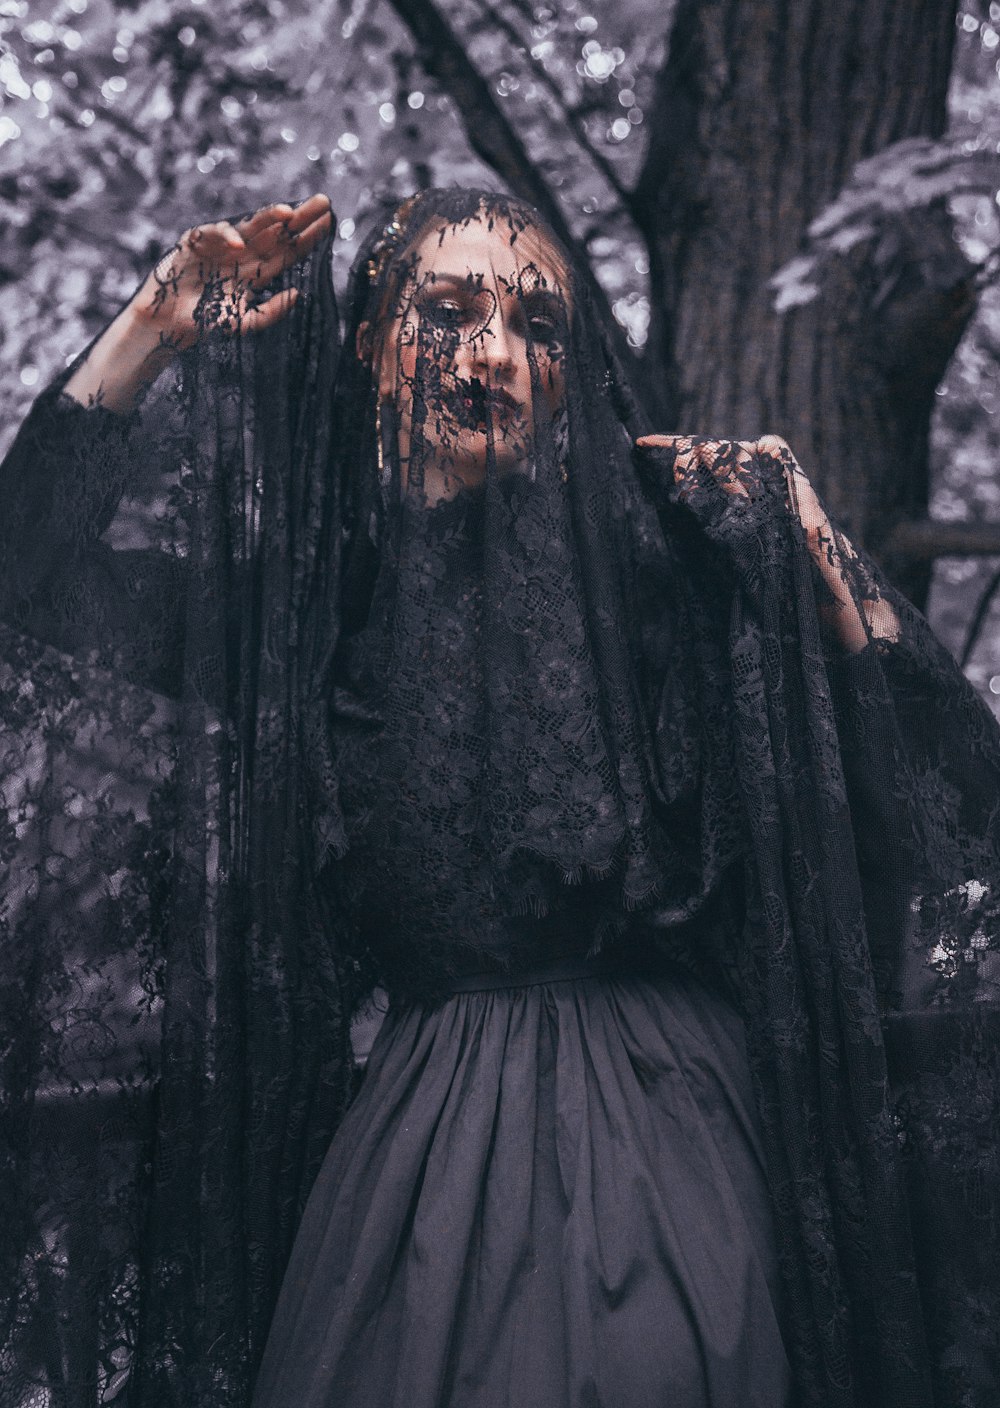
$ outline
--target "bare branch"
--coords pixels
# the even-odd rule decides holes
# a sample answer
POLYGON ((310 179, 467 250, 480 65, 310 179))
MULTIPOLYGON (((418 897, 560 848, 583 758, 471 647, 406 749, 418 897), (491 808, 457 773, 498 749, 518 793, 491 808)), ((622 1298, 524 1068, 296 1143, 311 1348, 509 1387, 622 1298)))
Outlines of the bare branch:
POLYGON ((469 59, 460 40, 448 21, 430 0, 389 0, 393 8, 409 29, 416 43, 419 58, 428 74, 437 80, 454 101, 471 147, 480 158, 501 176, 511 190, 529 201, 544 215, 559 237, 571 248, 576 243, 559 206, 505 115, 494 100, 488 84, 469 59))
POLYGON ((984 626, 994 599, 1000 587, 1000 570, 992 574, 986 587, 981 595, 971 618, 959 658, 960 667, 965 669, 971 658, 984 626))
POLYGON ((948 522, 927 519, 902 521, 876 546, 880 556, 900 556, 915 561, 930 561, 943 556, 1000 556, 1000 522, 948 522))
POLYGON ((631 215, 631 192, 622 184, 609 159, 594 146, 579 111, 572 108, 561 88, 540 60, 534 58, 516 29, 490 0, 482 0, 482 6, 494 27, 505 35, 513 46, 526 48, 531 70, 558 103, 561 113, 587 157, 597 168, 616 195, 626 213, 631 215))
POLYGON ((561 208, 507 118, 497 104, 486 81, 471 62, 456 32, 431 0, 389 0, 393 8, 410 31, 425 71, 452 97, 472 150, 501 177, 511 191, 536 207, 568 250, 574 252, 623 366, 637 367, 637 358, 612 312, 605 292, 594 275, 585 251, 573 234, 561 208))

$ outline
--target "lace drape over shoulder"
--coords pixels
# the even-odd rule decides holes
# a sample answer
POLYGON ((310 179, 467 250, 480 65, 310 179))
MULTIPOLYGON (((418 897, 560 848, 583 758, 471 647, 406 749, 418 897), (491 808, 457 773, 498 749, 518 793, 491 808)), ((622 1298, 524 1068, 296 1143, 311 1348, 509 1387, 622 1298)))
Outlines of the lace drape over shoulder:
POLYGON ((1 468, 0 595, 3 692, 0 917, 0 1406, 108 1404, 247 1407, 305 1198, 356 1089, 349 1026, 373 989, 433 1007, 469 972, 508 972, 540 952, 655 950, 734 1002, 744 1022, 787 1307, 785 1333, 800 1404, 817 1408, 986 1408, 1000 1400, 1000 1029, 1000 733, 924 620, 834 526, 802 509, 808 486, 781 442, 634 441, 647 432, 579 275, 534 211, 494 193, 430 190, 408 201, 363 249, 340 325, 325 244, 282 277, 300 292, 287 318, 249 337, 235 336, 225 288, 203 301, 203 334, 128 414, 70 399, 62 376, 38 398, 1 468), (499 229, 511 256, 501 268, 484 245, 499 229))

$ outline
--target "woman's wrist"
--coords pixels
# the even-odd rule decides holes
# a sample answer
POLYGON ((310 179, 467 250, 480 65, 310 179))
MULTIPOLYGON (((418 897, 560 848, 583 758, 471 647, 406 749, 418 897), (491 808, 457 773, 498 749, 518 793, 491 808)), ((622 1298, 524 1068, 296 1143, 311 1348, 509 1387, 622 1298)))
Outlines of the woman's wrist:
POLYGON ((163 326, 151 313, 143 308, 141 296, 137 295, 118 315, 91 349, 86 359, 65 384, 63 393, 84 405, 98 404, 121 414, 129 414, 140 396, 174 358, 177 346, 163 326))

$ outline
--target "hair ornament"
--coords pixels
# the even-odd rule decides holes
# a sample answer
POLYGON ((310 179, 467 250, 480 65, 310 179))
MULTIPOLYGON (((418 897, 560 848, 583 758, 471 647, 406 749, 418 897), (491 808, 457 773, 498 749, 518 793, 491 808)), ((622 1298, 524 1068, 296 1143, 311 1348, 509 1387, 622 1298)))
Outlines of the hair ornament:
POLYGON ((408 220, 418 196, 412 195, 402 202, 394 212, 374 245, 366 266, 369 279, 373 282, 377 281, 387 264, 393 257, 401 242, 408 220))

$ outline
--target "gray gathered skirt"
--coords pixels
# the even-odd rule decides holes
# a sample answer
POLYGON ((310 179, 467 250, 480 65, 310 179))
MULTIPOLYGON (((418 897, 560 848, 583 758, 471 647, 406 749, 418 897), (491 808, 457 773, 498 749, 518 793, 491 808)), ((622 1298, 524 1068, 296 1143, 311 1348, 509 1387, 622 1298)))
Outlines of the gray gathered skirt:
POLYGON ((277 1305, 252 1408, 787 1408, 791 1379, 782 1339, 771 1213, 757 1136, 741 1023, 729 1006, 685 974, 652 976, 580 976, 455 992, 442 1006, 393 1005, 375 1038, 361 1088, 330 1147, 309 1199, 277 1305))

